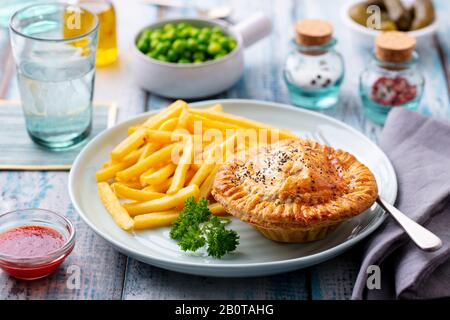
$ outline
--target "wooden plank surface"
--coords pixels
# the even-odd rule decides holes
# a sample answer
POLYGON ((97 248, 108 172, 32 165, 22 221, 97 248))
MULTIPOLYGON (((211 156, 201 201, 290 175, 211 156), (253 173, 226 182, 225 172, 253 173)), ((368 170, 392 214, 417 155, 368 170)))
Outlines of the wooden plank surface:
MULTIPOLYGON (((244 279, 224 279, 192 276, 171 272, 147 265, 122 255, 90 230, 74 211, 69 199, 67 189, 67 172, 0 172, 0 213, 17 208, 38 207, 50 209, 66 214, 76 224, 78 235, 75 251, 61 268, 49 278, 33 282, 15 281, 0 272, 0 299, 215 299, 347 299, 350 295, 359 265, 361 246, 327 262, 307 269, 276 276, 244 279), (72 288, 73 272, 79 269, 81 273, 79 288, 72 288)), ((352 36, 340 21, 339 12, 342 1, 311 0, 257 0, 245 1, 233 0, 234 19, 239 20, 261 9, 273 19, 274 29, 269 38, 248 49, 245 54, 246 62, 244 75, 232 89, 213 98, 246 98, 289 103, 287 92, 282 76, 283 62, 289 50, 288 44, 293 35, 293 24, 298 19, 308 17, 319 17, 329 20, 334 24, 336 36, 339 40, 338 49, 345 57, 347 67, 340 102, 336 109, 322 112, 351 125, 376 141, 382 128, 365 119, 357 91, 359 74, 371 56, 370 50, 359 48, 352 36)), ((136 5, 137 0, 125 1, 116 0, 120 49, 121 55, 118 63, 110 67, 97 69, 96 79, 95 100, 116 101, 120 107, 119 122, 143 111, 167 106, 170 100, 146 93, 138 88, 132 81, 129 70, 129 48, 132 44, 134 35, 140 28, 158 18, 194 13, 188 10, 177 11, 161 10, 148 6, 136 5)), ((420 67, 426 78, 426 92, 420 108, 421 113, 449 119, 448 90, 444 70, 450 72, 449 65, 443 65, 442 59, 450 56, 450 42, 448 38, 450 23, 444 16, 450 9, 450 4, 444 0, 438 0, 437 4, 444 19, 440 20, 438 36, 421 51, 420 67), (441 57, 437 48, 441 48, 441 57)), ((9 75, 12 68, 6 32, 0 29, 0 94, 11 99, 18 99, 17 86, 14 77, 10 82, 9 75)))

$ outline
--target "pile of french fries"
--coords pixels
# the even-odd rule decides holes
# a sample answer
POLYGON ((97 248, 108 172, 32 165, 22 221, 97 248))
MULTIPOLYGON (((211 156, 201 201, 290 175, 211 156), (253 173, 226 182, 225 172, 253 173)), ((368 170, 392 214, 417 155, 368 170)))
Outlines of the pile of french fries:
POLYGON ((96 173, 100 197, 105 207, 119 226, 126 231, 169 226, 177 218, 186 200, 190 197, 209 199, 209 208, 214 215, 226 215, 225 209, 218 203, 214 202, 211 191, 216 173, 224 162, 237 157, 244 160, 259 146, 283 139, 297 139, 295 135, 284 129, 277 129, 265 124, 223 112, 222 106, 218 104, 205 109, 191 108, 183 100, 177 100, 167 108, 149 118, 139 126, 129 127, 128 136, 111 151, 110 158, 96 173))

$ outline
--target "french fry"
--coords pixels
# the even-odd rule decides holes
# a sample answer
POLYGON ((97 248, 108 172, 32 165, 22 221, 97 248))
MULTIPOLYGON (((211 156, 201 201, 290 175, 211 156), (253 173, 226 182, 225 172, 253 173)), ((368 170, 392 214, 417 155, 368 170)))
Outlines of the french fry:
POLYGON ((130 188, 136 189, 140 189, 139 190, 143 188, 143 187, 140 183, 139 181, 132 181, 128 182, 120 182, 121 184, 126 186, 130 188))
MULTIPOLYGON (((152 167, 148 169, 148 170, 141 174, 141 176, 144 175, 150 175, 154 172, 158 170, 154 167, 152 167)), ((139 183, 142 185, 140 181, 140 176, 139 179, 139 183)))
POLYGON ((178 146, 178 144, 171 144, 157 151, 151 155, 141 161, 126 169, 117 173, 116 177, 123 181, 129 181, 134 179, 132 178, 136 178, 153 166, 159 163, 166 161, 171 158, 171 155, 174 148, 178 146))
POLYGON ((194 114, 198 114, 203 116, 209 119, 225 122, 231 123, 245 128, 272 128, 271 126, 252 120, 242 117, 226 113, 223 113, 215 111, 202 109, 193 109, 193 108, 189 111, 194 114))
POLYGON ((135 150, 124 158, 122 162, 112 163, 108 166, 104 167, 96 172, 96 178, 98 182, 105 181, 107 181, 115 177, 116 173, 125 169, 131 166, 137 162, 142 152, 142 150, 135 150))
POLYGON ((147 136, 145 128, 140 128, 134 132, 130 135, 112 150, 111 155, 112 160, 116 161, 120 161, 128 154, 134 150, 138 149, 145 141, 146 136, 147 136))
POLYGON ((145 127, 148 129, 154 129, 158 128, 167 120, 174 117, 178 117, 182 111, 182 110, 186 108, 187 106, 186 102, 181 100, 178 100, 173 103, 170 106, 154 116, 145 121, 143 125, 145 127))
POLYGON ((174 194, 183 187, 186 179, 186 174, 192 163, 193 159, 193 154, 194 150, 193 145, 193 140, 191 136, 187 136, 185 139, 185 143, 183 149, 183 153, 179 160, 179 162, 174 173, 173 179, 171 184, 167 192, 169 194, 174 194))
POLYGON ((207 149, 204 153, 198 156, 195 160, 192 165, 195 169, 199 170, 203 159, 208 159, 214 152, 215 158, 214 163, 218 162, 223 164, 226 161, 228 153, 234 153, 235 141, 237 136, 237 132, 229 137, 223 142, 219 145, 212 145, 212 147, 207 149))
POLYGON ((142 185, 146 186, 147 185, 155 185, 163 183, 166 180, 174 173, 177 166, 171 162, 165 166, 154 172, 147 175, 143 173, 140 177, 140 181, 142 185))
POLYGON ((208 207, 212 214, 218 216, 223 216, 228 214, 225 210, 225 208, 219 203, 215 203, 208 205, 208 207))
POLYGON ((186 174, 185 185, 183 186, 188 186, 189 184, 189 183, 193 177, 196 172, 196 170, 191 167, 187 172, 186 174))
POLYGON ((171 211, 157 212, 146 214, 139 215, 134 218, 134 229, 137 230, 157 228, 162 227, 169 226, 177 219, 179 215, 179 211, 173 210, 171 211))
POLYGON ((195 185, 193 184, 200 186, 207 177, 212 170, 214 169, 215 165, 214 158, 215 160, 215 152, 212 152, 208 157, 200 166, 189 183, 189 185, 195 185))
POLYGON ((217 129, 222 131, 231 130, 236 130, 240 128, 239 126, 228 122, 224 122, 216 120, 212 120, 200 115, 194 114, 190 114, 187 119, 189 123, 190 127, 189 127, 192 132, 194 132, 194 125, 195 121, 198 121, 202 123, 202 127, 205 129, 213 129, 211 128, 217 129))
POLYGON ((139 129, 139 126, 131 126, 132 127, 128 127, 127 131, 129 136, 130 135, 132 134, 139 129))
POLYGON ((209 196, 212 189, 215 177, 220 167, 220 165, 216 165, 205 180, 200 187, 199 198, 203 198, 207 199, 209 196))
POLYGON ((216 104, 206 108, 189 108, 189 111, 195 110, 195 113, 200 115, 206 113, 210 111, 217 112, 222 112, 223 110, 223 106, 220 104, 216 104))
MULTIPOLYGON (((162 193, 166 193, 169 188, 171 183, 173 179, 173 176, 162 183, 158 185, 153 185, 147 186, 143 189, 146 191, 150 191, 162 193)), ((189 171, 188 172, 189 174, 189 171)))
POLYGON ((122 198, 138 201, 146 201, 161 198, 166 195, 163 193, 161 193, 136 189, 131 188, 126 185, 122 183, 115 183, 111 186, 113 190, 117 197, 122 198))
POLYGON ((161 125, 158 129, 158 130, 163 131, 171 131, 175 130, 176 127, 178 123, 178 117, 174 117, 176 118, 171 118, 167 120, 163 123, 161 125))
POLYGON ((172 209, 184 204, 184 203, 189 197, 193 197, 197 199, 199 195, 199 189, 197 185, 193 185, 184 188, 178 191, 177 193, 160 198, 144 202, 127 203, 123 205, 127 211, 131 216, 154 212, 164 211, 172 209))
POLYGON ((178 122, 176 128, 179 129, 187 129, 188 120, 189 114, 188 108, 187 107, 183 109, 178 120, 178 122))
POLYGON ((220 112, 214 111, 195 109, 190 109, 190 113, 199 114, 205 117, 210 119, 224 122, 228 122, 235 125, 246 128, 261 129, 268 129, 269 132, 276 130, 278 132, 281 139, 299 139, 296 135, 285 129, 276 129, 269 125, 234 115, 220 112))
POLYGON ((123 229, 127 231, 133 229, 134 224, 134 220, 130 217, 126 210, 124 209, 115 195, 109 184, 105 182, 99 182, 98 185, 98 189, 101 201, 116 223, 123 229))
POLYGON ((140 156, 138 161, 141 161, 160 148, 160 145, 156 143, 147 143, 143 148, 143 150, 140 156))
MULTIPOLYGON (((177 126, 179 117, 173 117, 175 118, 170 118, 164 121, 157 129, 163 131, 173 131, 176 127, 177 126)), ((140 126, 132 126, 127 129, 129 135, 136 131, 139 127, 140 126)))
POLYGON ((166 131, 154 130, 147 130, 147 136, 150 142, 151 141, 152 141, 164 144, 169 144, 180 141, 185 137, 188 135, 186 134, 166 131))
POLYGON ((106 162, 102 164, 102 168, 105 168, 113 164, 115 164, 115 162, 111 161, 107 161, 109 162, 106 162))
POLYGON ((98 182, 107 181, 115 177, 116 173, 125 169, 131 166, 124 162, 118 162, 120 163, 112 164, 110 165, 101 169, 96 172, 96 179, 98 182))
POLYGON ((222 112, 223 110, 223 106, 220 104, 216 104, 212 106, 205 109, 204 110, 214 111, 218 112, 222 112))

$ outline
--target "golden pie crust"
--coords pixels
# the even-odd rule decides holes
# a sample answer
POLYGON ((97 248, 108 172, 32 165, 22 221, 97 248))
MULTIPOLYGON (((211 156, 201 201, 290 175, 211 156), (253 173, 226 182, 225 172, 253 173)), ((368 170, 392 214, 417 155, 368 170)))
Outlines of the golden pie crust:
POLYGON ((246 161, 234 160, 222 166, 216 176, 212 192, 215 199, 231 214, 252 225, 268 238, 279 242, 306 242, 322 239, 335 229, 340 223, 361 213, 369 208, 375 202, 378 192, 376 180, 370 170, 349 153, 312 141, 311 140, 284 140, 268 146, 262 147, 246 161))

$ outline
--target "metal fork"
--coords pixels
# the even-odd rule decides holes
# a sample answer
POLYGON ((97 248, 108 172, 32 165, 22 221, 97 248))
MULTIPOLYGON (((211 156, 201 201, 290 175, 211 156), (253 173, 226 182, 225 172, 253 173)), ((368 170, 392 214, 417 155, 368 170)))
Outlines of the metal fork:
MULTIPOLYGON (((376 201, 379 206, 385 211, 389 213, 399 224, 405 231, 417 246, 421 249, 429 252, 438 250, 442 245, 441 239, 431 232, 416 222, 411 219, 388 202, 379 195, 376 200, 376 201)), ((313 133, 308 133, 304 134, 304 138, 315 140, 320 143, 330 145, 329 143, 322 133, 320 131, 313 133)))

